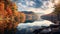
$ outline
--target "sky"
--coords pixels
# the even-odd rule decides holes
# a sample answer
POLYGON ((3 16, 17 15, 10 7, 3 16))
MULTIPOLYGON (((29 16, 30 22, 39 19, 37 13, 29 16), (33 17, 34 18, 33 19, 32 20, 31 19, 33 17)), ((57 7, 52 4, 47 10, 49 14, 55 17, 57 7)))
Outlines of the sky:
MULTIPOLYGON (((53 0, 13 0, 14 3, 15 1, 18 7, 18 11, 33 11, 35 13, 40 13, 41 16, 43 13, 43 15, 52 13, 54 11, 55 7, 53 6, 56 4, 51 1, 53 0)), ((46 20, 41 20, 43 21, 36 21, 32 23, 22 23, 18 24, 17 28, 19 31, 21 27, 22 30, 22 28, 26 28, 34 26, 49 26, 50 24, 54 24, 50 21, 46 20)))
POLYGON ((51 2, 51 0, 18 0, 20 1, 15 1, 17 2, 18 10, 21 11, 32 11, 36 13, 39 13, 48 14, 52 12, 53 12, 54 8, 52 7, 54 7, 54 3, 51 2))

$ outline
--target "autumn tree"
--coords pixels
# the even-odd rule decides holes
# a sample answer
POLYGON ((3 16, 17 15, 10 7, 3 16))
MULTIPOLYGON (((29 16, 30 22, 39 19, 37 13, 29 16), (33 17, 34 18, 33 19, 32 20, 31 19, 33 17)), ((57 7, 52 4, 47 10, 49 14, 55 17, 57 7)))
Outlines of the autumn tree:
POLYGON ((55 4, 55 9, 53 13, 57 15, 57 18, 59 22, 60 20, 60 1, 56 6, 55 4))

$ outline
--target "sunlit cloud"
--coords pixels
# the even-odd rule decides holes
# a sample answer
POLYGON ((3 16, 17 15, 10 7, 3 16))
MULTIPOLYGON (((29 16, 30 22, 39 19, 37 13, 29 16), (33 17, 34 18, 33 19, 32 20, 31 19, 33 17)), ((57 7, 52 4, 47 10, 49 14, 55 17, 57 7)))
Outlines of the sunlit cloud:
POLYGON ((52 13, 54 11, 54 8, 53 7, 54 7, 54 3, 51 2, 51 1, 42 1, 43 2, 43 5, 40 8, 29 7, 29 6, 33 6, 36 3, 34 1, 26 1, 26 5, 22 5, 21 3, 18 3, 18 9, 19 11, 32 11, 37 13, 41 13, 41 12, 45 14, 49 14, 49 13, 52 13), (22 10, 20 10, 20 7, 22 10), (21 7, 22 7, 22 8, 21 7), (23 9, 24 9, 24 10, 23 9))

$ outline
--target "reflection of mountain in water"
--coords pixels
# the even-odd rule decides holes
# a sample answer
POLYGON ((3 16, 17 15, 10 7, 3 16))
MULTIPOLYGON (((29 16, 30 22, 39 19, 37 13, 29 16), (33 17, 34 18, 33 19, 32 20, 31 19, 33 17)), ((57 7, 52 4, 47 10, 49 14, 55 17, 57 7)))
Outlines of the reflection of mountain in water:
POLYGON ((26 28, 22 28, 21 30, 17 30, 16 34, 34 34, 32 32, 36 29, 42 28, 39 26, 31 26, 33 27, 30 26, 26 28))

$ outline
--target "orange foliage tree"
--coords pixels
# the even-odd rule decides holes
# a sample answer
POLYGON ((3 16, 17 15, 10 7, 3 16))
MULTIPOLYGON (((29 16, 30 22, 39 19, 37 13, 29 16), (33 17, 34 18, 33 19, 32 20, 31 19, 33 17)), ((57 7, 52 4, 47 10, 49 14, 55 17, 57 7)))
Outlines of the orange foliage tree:
MULTIPOLYGON (((17 9, 16 7, 17 7, 15 3, 13 3, 9 0, 1 0, 0 3, 0 34, 4 34, 4 30, 11 30, 16 28, 19 22, 17 21, 16 23, 15 17, 17 15, 15 13, 19 14, 18 13, 17 11, 16 13, 17 9)), ((19 16, 16 17, 17 19, 19 16)))

